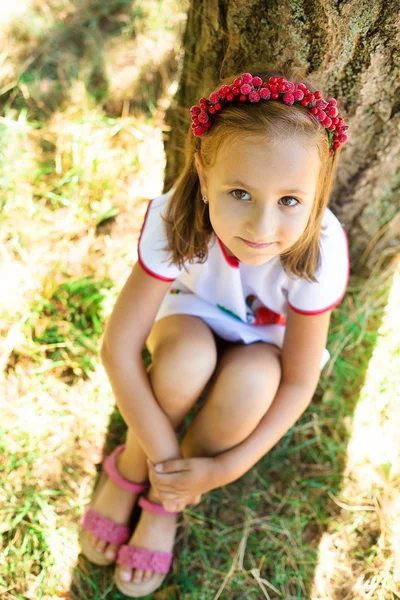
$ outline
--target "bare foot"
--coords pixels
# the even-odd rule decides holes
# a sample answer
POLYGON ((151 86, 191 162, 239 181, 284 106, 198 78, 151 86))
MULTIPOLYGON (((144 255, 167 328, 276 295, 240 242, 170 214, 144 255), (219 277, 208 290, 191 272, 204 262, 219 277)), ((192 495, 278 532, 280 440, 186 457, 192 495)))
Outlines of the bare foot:
MULTIPOLYGON (((171 552, 173 548, 176 531, 176 527, 179 515, 161 515, 142 510, 139 521, 128 544, 154 551, 171 552)), ((121 581, 139 583, 151 579, 154 571, 145 571, 138 569, 133 569, 120 565, 117 568, 117 575, 121 581)), ((162 503, 154 494, 151 487, 147 498, 153 502, 162 503)))

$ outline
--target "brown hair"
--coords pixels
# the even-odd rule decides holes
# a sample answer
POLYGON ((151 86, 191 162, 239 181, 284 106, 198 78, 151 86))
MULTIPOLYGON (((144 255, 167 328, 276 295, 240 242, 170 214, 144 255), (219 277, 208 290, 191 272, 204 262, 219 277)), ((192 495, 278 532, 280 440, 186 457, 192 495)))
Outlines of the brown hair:
MULTIPOLYGON (((207 206, 202 200, 200 185, 194 159, 195 152, 199 153, 206 169, 213 166, 220 147, 238 135, 266 140, 270 139, 275 143, 294 134, 301 135, 307 145, 314 144, 317 148, 321 166, 318 178, 315 197, 306 228, 300 237, 290 248, 280 255, 282 265, 287 274, 301 277, 310 281, 316 281, 314 274, 318 266, 320 258, 319 245, 322 219, 329 200, 337 164, 340 154, 340 148, 336 150, 333 157, 329 157, 329 139, 325 129, 316 119, 311 118, 307 108, 297 104, 289 106, 282 102, 268 101, 262 101, 253 104, 245 103, 229 103, 216 115, 213 127, 201 137, 196 137, 190 127, 186 137, 185 148, 186 163, 181 174, 173 186, 174 190, 170 198, 164 218, 168 242, 167 249, 171 255, 171 262, 182 267, 186 261, 193 262, 196 258, 200 262, 205 262, 208 254, 208 244, 213 233, 207 206)), ((302 81, 312 92, 321 88, 315 78, 296 76, 290 68, 267 71, 249 67, 245 70, 265 81, 272 75, 281 76, 295 83, 302 81)), ((244 70, 221 80, 217 90, 222 85, 227 85, 242 74, 244 70)))

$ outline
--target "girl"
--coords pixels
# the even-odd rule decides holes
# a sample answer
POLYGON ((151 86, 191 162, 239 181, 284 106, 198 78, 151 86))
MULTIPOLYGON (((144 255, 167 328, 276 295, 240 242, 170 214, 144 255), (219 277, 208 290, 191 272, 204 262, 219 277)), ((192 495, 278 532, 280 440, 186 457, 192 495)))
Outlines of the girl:
POLYGON ((346 141, 345 126, 333 98, 324 101, 314 85, 286 75, 253 71, 221 81, 221 87, 191 109, 193 124, 187 135, 185 168, 171 190, 150 201, 138 244, 139 259, 120 294, 106 328, 101 355, 120 411, 128 426, 127 441, 105 460, 103 481, 83 519, 81 539, 83 553, 96 564, 110 564, 116 559, 115 581, 119 590, 132 597, 142 597, 158 588, 170 568, 177 518, 186 505, 199 502, 203 493, 237 480, 257 463, 282 437, 308 407, 329 354, 325 347, 331 311, 343 299, 349 276, 348 247, 343 227, 327 206, 341 145, 346 141), (180 447, 174 431, 194 405, 212 376, 212 383, 207 400, 190 425, 180 447), (143 510, 132 537, 127 524, 136 500, 143 510), (152 356, 152 366, 147 373, 140 356, 145 342, 152 356))

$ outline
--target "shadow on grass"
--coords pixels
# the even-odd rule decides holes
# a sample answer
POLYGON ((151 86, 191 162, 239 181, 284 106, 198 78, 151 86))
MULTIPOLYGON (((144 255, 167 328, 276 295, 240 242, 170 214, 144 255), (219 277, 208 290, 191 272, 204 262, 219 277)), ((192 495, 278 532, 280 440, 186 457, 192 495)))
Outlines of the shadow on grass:
MULTIPOLYGON (((162 588, 150 597, 160 600, 171 598, 194 600, 261 598, 267 597, 256 579, 257 575, 280 591, 277 595, 269 589, 270 597, 310 598, 318 557, 319 544, 323 534, 338 516, 341 510, 331 497, 341 493, 349 436, 345 422, 353 417, 375 345, 391 286, 392 273, 381 290, 373 290, 375 311, 369 316, 365 306, 357 306, 358 293, 372 282, 366 275, 356 275, 351 278, 346 298, 334 312, 327 347, 341 347, 342 340, 358 343, 349 350, 343 348, 329 377, 325 376, 326 366, 313 401, 299 420, 265 457, 238 481, 205 495, 200 505, 187 508, 180 519, 174 551, 175 559, 162 588), (236 568, 227 578, 233 562, 236 568), (317 436, 315 421, 319 423, 317 436)), ((90 566, 81 555, 70 592, 73 599, 98 598, 125 598, 112 588, 112 568, 104 569, 90 566)), ((104 456, 125 439, 126 427, 117 409, 111 415, 104 451, 104 456)), ((177 432, 181 442, 185 430, 205 401, 210 383, 177 432)), ((376 542, 380 532, 372 528, 367 542, 371 546, 376 542)), ((342 587, 330 600, 341 600, 346 590, 342 587)), ((138 513, 135 509, 132 524, 137 523, 138 513)), ((146 365, 150 360, 149 354, 144 354, 146 365)))
POLYGON ((78 80, 83 80, 87 95, 93 105, 101 106, 107 116, 121 116, 124 104, 150 118, 159 98, 164 94, 178 67, 174 48, 159 61, 150 57, 146 65, 140 68, 139 76, 132 77, 123 100, 116 98, 114 94, 110 95, 110 73, 107 69, 105 50, 106 43, 113 38, 121 38, 122 43, 132 43, 138 35, 149 26, 145 1, 119 0, 83 2, 76 0, 44 10, 39 3, 30 6, 31 18, 16 19, 7 26, 7 36, 14 41, 12 60, 15 68, 12 78, 8 75, 0 87, 0 107, 3 111, 7 109, 28 110, 28 120, 38 119, 42 123, 50 119, 55 112, 66 110, 70 104, 76 102, 72 96, 74 85, 78 80), (49 14, 54 18, 50 23, 49 14))

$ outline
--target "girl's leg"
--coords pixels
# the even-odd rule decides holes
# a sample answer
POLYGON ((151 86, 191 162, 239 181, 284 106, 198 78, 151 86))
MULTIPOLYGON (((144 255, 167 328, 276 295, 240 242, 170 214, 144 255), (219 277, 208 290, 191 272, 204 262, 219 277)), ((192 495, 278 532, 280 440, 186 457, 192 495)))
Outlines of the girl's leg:
MULTIPOLYGON (((263 343, 257 343, 250 345, 229 345, 218 365, 213 377, 213 383, 207 400, 190 425, 184 438, 181 446, 182 456, 213 456, 236 445, 245 439, 255 428, 272 403, 279 384, 281 373, 279 351, 275 346, 263 343)), ((141 539, 147 548, 168 550, 166 545, 155 547, 158 540, 157 529, 164 535, 168 524, 166 520, 171 518, 143 512, 138 526, 130 543, 138 546, 141 539)), ((135 570, 133 581, 140 581, 149 579, 153 573, 135 570)), ((122 572, 126 573, 126 581, 130 581, 130 569, 118 567, 122 579, 122 572)), ((170 535, 166 536, 171 548, 173 539, 170 535)))
MULTIPOLYGON (((174 315, 161 320, 154 325, 147 341, 148 348, 152 355, 152 366, 149 372, 149 379, 156 398, 161 407, 169 417, 174 427, 178 426, 195 403, 212 374, 216 364, 216 349, 214 337, 206 324, 199 318, 186 315, 174 315)), ((92 508, 104 516, 124 525, 128 522, 138 494, 119 489, 112 481, 108 479, 96 499, 92 508)), ((132 430, 128 429, 125 451, 117 458, 117 468, 123 477, 136 482, 146 481, 148 476, 146 457, 132 430)), ((91 535, 92 544, 100 552, 105 552, 108 559, 115 558, 117 547, 91 535)), ((171 516, 164 516, 163 525, 159 525, 159 537, 163 528, 165 537, 167 528, 171 529, 171 516)), ((174 525, 172 539, 166 551, 171 549, 174 537, 176 517, 172 517, 174 525)), ((145 546, 146 540, 139 539, 139 534, 133 543, 145 546)), ((161 502, 150 490, 148 498, 156 502, 161 502)), ((162 544, 157 547, 152 548, 162 550, 162 544)), ((146 514, 144 510, 141 521, 146 514)), ((156 545, 159 540, 153 540, 156 545)))
MULTIPOLYGON (((196 402, 202 391, 212 375, 216 365, 217 355, 215 340, 208 326, 198 317, 187 315, 172 315, 155 323, 147 340, 147 346, 152 356, 152 365, 148 372, 151 386, 157 401, 176 429, 196 402)), ((132 480, 136 477, 139 482, 146 481, 148 475, 147 458, 136 438, 132 430, 128 429, 125 451, 119 457, 118 468, 125 477, 132 480)))
POLYGON ((213 384, 205 404, 190 424, 181 445, 182 454, 186 457, 195 456, 213 456, 233 447, 248 437, 268 410, 275 396, 281 377, 280 350, 275 346, 261 342, 248 345, 238 345, 228 348, 219 363, 213 378, 213 384))

